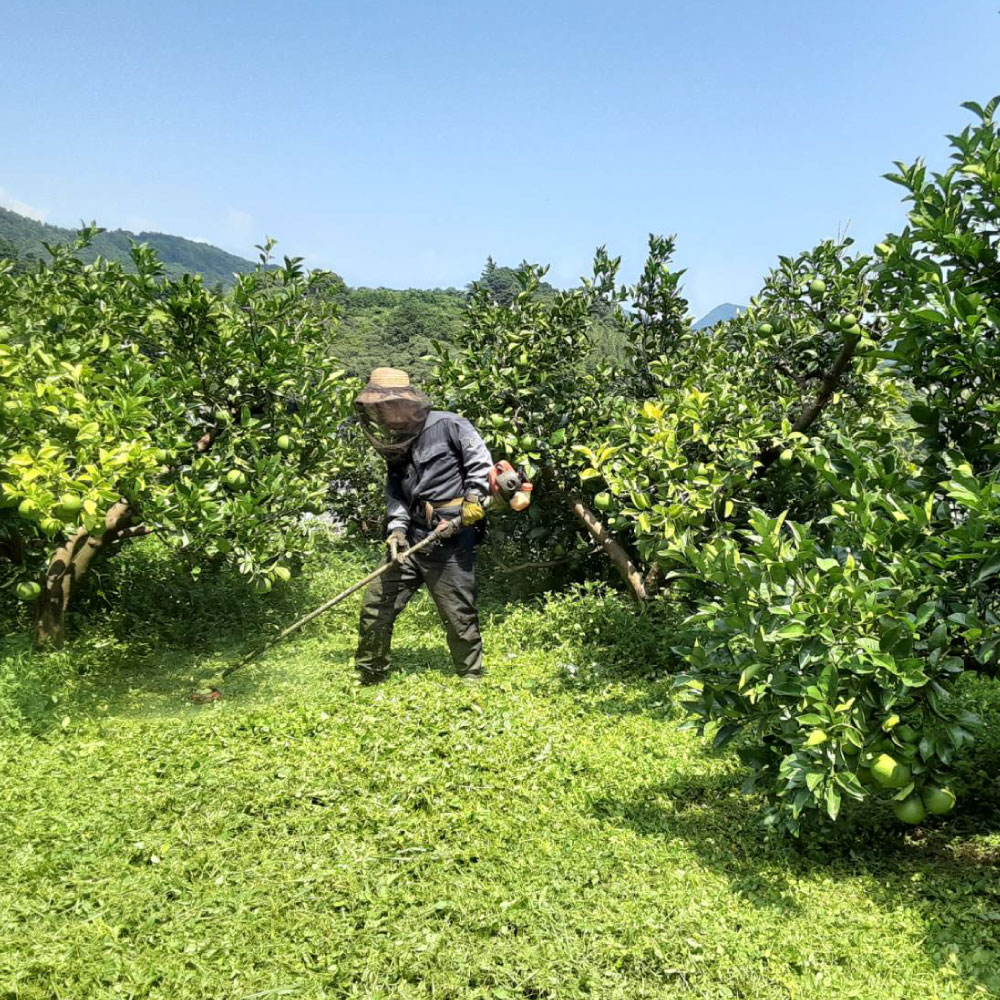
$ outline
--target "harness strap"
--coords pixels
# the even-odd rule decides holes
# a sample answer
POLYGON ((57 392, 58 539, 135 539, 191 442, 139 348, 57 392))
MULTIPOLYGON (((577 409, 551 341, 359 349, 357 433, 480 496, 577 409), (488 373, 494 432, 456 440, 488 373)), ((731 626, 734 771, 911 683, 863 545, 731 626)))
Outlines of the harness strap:
POLYGON ((413 506, 413 512, 423 516, 427 527, 433 529, 435 522, 435 515, 440 515, 441 511, 461 508, 464 501, 464 496, 445 501, 416 501, 413 506))

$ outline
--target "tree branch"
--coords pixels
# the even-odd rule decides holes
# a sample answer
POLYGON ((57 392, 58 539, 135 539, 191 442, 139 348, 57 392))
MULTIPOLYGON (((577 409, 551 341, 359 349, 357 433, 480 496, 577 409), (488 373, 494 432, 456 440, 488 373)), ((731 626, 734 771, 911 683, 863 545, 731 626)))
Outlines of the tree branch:
MULTIPOLYGON (((803 433, 815 422, 831 399, 854 355, 860 341, 860 335, 851 335, 846 337, 838 354, 831 367, 823 377, 816 395, 811 402, 805 404, 799 416, 791 428, 793 432, 803 433)), ((757 456, 759 467, 754 474, 754 478, 759 478, 777 459, 783 449, 783 444, 775 444, 762 449, 757 456)))
POLYGON ((646 601, 648 596, 642 575, 625 550, 612 536, 606 527, 582 500, 574 497, 567 497, 569 505, 575 515, 605 553, 629 587, 634 598, 641 603, 646 601))

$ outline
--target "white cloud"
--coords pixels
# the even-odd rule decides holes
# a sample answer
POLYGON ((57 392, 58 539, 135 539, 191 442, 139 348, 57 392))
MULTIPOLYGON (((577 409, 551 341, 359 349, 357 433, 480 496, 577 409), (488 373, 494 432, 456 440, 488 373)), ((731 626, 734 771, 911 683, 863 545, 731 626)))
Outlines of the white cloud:
POLYGON ((4 207, 19 214, 33 219, 44 223, 49 211, 36 208, 14 197, 2 187, 0 187, 0 206, 4 207))
POLYGON ((236 230, 243 232, 250 230, 254 225, 254 217, 248 212, 230 208, 227 213, 226 220, 228 226, 236 230))
POLYGON ((124 221, 122 228, 135 233, 155 231, 155 226, 152 220, 147 217, 139 215, 129 215, 124 221))

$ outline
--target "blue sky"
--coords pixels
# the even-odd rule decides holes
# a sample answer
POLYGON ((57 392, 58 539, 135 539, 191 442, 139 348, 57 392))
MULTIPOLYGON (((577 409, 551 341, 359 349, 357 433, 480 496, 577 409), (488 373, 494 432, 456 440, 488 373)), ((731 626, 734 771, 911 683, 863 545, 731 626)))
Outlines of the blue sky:
POLYGON ((206 240, 247 255, 266 233, 279 238, 279 249, 340 272, 350 283, 396 287, 461 286, 478 274, 488 253, 504 264, 526 259, 551 264, 554 283, 570 284, 587 271, 598 243, 623 256, 626 278, 638 272, 648 232, 675 233, 693 312, 700 314, 722 301, 746 302, 779 253, 794 253, 845 229, 867 248, 902 222, 898 190, 880 177, 897 158, 946 163, 946 135, 969 120, 959 103, 1000 93, 1000 19, 997 0, 877 0, 810 3, 789 0, 653 2, 389 2, 118 0, 8 0, 0 17, 4 71, 0 97, 0 203, 67 226, 92 217, 108 228, 154 229, 206 240))

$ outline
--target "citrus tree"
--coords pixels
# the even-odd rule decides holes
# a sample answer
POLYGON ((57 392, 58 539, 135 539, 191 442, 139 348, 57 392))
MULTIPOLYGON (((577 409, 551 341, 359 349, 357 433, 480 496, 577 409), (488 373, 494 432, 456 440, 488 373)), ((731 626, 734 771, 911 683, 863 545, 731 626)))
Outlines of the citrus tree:
MULTIPOLYGON (((608 499, 583 477, 591 444, 599 448, 615 412, 632 400, 642 383, 640 373, 658 330, 625 323, 619 305, 628 292, 614 285, 619 263, 602 249, 597 252, 593 276, 576 289, 554 293, 541 287, 546 268, 524 265, 516 274, 519 292, 498 299, 487 282, 472 288, 466 327, 459 345, 443 346, 430 387, 433 397, 462 412, 476 424, 494 455, 522 465, 537 485, 525 542, 539 554, 577 544, 584 553, 591 545, 607 556, 638 599, 645 599, 647 585, 630 551, 612 533, 602 518, 608 499), (625 336, 626 356, 614 364, 596 360, 591 334, 596 317, 604 320, 616 313, 625 336)), ((653 238, 646 274, 651 284, 670 276, 668 264, 673 242, 653 238)), ((686 312, 686 302, 673 307, 686 312)), ((656 294, 668 297, 658 286, 656 294)))
POLYGON ((166 281, 154 252, 140 245, 132 250, 135 275, 106 260, 83 265, 76 255, 99 230, 83 230, 75 246, 50 246, 51 262, 23 274, 0 268, 0 566, 3 582, 34 607, 39 640, 57 645, 65 639, 67 611, 95 559, 138 535, 156 533, 199 573, 204 565, 232 564, 262 591, 287 578, 304 511, 323 509, 328 481, 336 477, 340 461, 336 428, 347 414, 354 388, 336 368, 325 347, 323 310, 317 306, 326 274, 304 272, 299 260, 286 258, 282 267, 269 267, 270 242, 261 249, 260 265, 223 297, 206 289, 197 277, 166 281))
POLYGON ((783 260, 748 313, 706 339, 694 337, 669 364, 657 366, 661 393, 617 425, 591 467, 609 486, 617 513, 644 558, 662 561, 689 612, 686 629, 671 641, 687 668, 678 681, 694 725, 721 746, 733 740, 751 769, 748 784, 771 797, 771 822, 797 833, 806 821, 838 818, 845 802, 885 801, 902 822, 919 823, 930 813, 948 813, 956 801, 950 773, 956 756, 972 745, 978 720, 955 694, 955 681, 967 669, 996 675, 1000 640, 1000 554, 997 426, 1000 323, 997 205, 1000 176, 994 102, 970 106, 980 121, 953 139, 955 164, 943 174, 929 175, 923 164, 900 165, 891 178, 905 187, 912 205, 907 229, 877 245, 874 258, 849 258, 841 246, 825 244, 801 258, 783 260))

